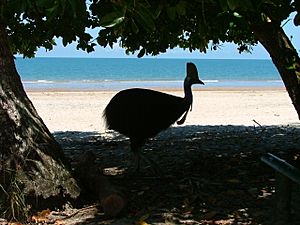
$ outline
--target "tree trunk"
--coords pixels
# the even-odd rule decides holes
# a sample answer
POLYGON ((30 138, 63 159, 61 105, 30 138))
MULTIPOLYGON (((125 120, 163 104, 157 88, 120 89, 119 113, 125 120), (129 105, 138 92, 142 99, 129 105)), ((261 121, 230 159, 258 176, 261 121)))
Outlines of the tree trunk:
POLYGON ((22 207, 29 203, 39 204, 38 199, 48 199, 51 197, 56 197, 60 199, 69 197, 74 198, 78 196, 80 191, 75 180, 70 173, 70 168, 62 150, 37 113, 33 105, 27 96, 24 90, 19 76, 16 70, 13 57, 9 48, 8 39, 4 24, 0 24, 0 127, 0 210, 7 217, 16 217, 21 216, 22 207), (34 202, 29 201, 34 199, 34 202))
MULTIPOLYGON (((273 62, 277 68, 283 81, 286 88, 294 106, 300 120, 300 59, 297 52, 281 27, 270 22, 253 26, 253 30, 254 34, 269 53, 271 57, 273 62)), ((273 100, 276 101, 276 99, 273 100)))

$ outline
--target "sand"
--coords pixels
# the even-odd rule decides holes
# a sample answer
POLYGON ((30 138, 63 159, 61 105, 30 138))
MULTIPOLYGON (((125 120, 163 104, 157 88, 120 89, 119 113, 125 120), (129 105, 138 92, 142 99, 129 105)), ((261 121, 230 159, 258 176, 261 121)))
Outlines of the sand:
MULTIPOLYGON (((276 88, 242 88, 231 89, 205 89, 193 91, 194 101, 192 111, 188 114, 185 125, 237 125, 254 126, 261 125, 279 125, 298 124, 299 122, 296 112, 287 93, 284 89, 276 88)), ((105 126, 102 117, 102 111, 116 92, 117 91, 65 91, 61 90, 53 91, 32 91, 28 90, 28 95, 40 115, 51 132, 68 131, 88 131, 105 132, 105 126)), ((182 90, 165 90, 165 92, 179 96, 183 96, 182 90)))

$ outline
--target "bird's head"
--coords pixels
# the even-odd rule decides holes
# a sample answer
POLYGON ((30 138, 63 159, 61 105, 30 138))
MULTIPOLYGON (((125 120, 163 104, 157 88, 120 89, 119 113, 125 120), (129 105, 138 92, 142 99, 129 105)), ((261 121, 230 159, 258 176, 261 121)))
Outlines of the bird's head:
POLYGON ((203 82, 199 79, 198 72, 196 67, 194 63, 189 62, 188 64, 187 62, 187 73, 186 77, 184 81, 184 90, 185 94, 184 98, 185 100, 189 105, 184 115, 181 120, 177 121, 177 124, 181 125, 182 124, 183 124, 185 120, 188 113, 189 109, 192 110, 193 97, 192 94, 191 86, 194 84, 203 84, 204 86, 204 82, 203 82))
POLYGON ((204 82, 203 82, 199 79, 198 72, 196 67, 194 63, 189 62, 188 64, 187 62, 187 68, 186 66, 187 71, 187 75, 185 80, 189 85, 198 84, 203 84, 204 86, 204 82))

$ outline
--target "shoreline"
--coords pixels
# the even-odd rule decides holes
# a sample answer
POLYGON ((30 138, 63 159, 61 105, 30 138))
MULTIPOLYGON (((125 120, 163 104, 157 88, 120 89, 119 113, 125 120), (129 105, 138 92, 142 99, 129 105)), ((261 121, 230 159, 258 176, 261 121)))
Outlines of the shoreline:
MULTIPOLYGON (((259 87, 234 87, 236 86, 228 87, 209 87, 203 88, 203 86, 193 87, 192 86, 193 92, 217 91, 286 91, 286 87, 276 87, 272 86, 268 87, 269 86, 259 87)), ((117 92, 121 90, 113 89, 91 89, 69 88, 38 88, 30 89, 32 88, 28 88, 24 90, 27 92, 36 92, 34 93, 43 92, 64 92, 68 93, 73 92, 117 92)), ((151 89, 163 92, 175 91, 176 92, 182 91, 183 93, 183 87, 158 87, 148 88, 142 87, 140 88, 146 89, 151 89)), ((138 88, 140 87, 131 87, 134 88, 138 88)), ((130 88, 129 86, 128 89, 130 88)))
MULTIPOLYGON (((125 89, 136 87, 142 88, 164 90, 171 90, 182 89, 183 85, 183 80, 139 80, 119 81, 115 80, 109 81, 100 81, 80 80, 76 80, 56 82, 43 80, 35 82, 27 82, 23 81, 23 84, 26 90, 53 90, 60 91, 64 90, 89 91, 119 91, 125 89)), ((246 81, 238 80, 202 80, 206 85, 194 85, 193 88, 195 90, 202 89, 209 89, 207 90, 216 89, 235 89, 244 88, 248 89, 267 88, 284 88, 283 82, 279 80, 250 80, 246 81)))
MULTIPOLYGON (((193 89, 193 106, 192 111, 188 113, 186 121, 184 125, 215 126, 224 126, 228 125, 239 126, 258 126, 258 124, 263 126, 276 125, 299 124, 298 116, 287 93, 284 88, 262 88, 233 88, 193 89), (258 123, 257 125, 254 120, 258 123)), ((104 133, 106 131, 104 121, 102 117, 102 112, 110 100, 118 91, 96 90, 89 91, 83 90, 78 91, 72 90, 44 90, 40 91, 34 90, 27 90, 27 94, 41 117, 51 132, 71 131, 92 132, 104 133)), ((171 89, 165 88, 160 91, 182 97, 183 93, 183 89, 171 89)))

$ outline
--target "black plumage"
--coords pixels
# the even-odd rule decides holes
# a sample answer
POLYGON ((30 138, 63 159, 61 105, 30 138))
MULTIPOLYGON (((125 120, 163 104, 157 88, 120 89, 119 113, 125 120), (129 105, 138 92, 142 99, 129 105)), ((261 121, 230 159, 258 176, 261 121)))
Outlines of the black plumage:
POLYGON ((117 93, 111 100, 105 109, 103 115, 106 122, 107 128, 117 131, 130 138, 131 148, 135 156, 137 169, 139 166, 139 152, 141 148, 145 143, 147 139, 156 135, 163 130, 167 129, 169 127, 174 123, 182 124, 192 104, 192 96, 191 85, 198 83, 201 84, 205 84, 199 80, 197 69, 193 63, 187 63, 187 75, 184 82, 184 89, 185 95, 183 98, 152 90, 147 89, 135 88, 123 90, 117 93), (181 116, 183 116, 181 120, 177 121, 181 116))

